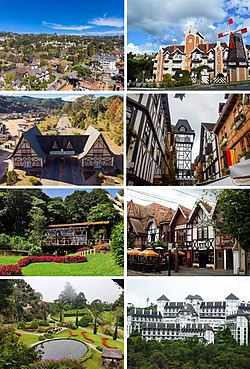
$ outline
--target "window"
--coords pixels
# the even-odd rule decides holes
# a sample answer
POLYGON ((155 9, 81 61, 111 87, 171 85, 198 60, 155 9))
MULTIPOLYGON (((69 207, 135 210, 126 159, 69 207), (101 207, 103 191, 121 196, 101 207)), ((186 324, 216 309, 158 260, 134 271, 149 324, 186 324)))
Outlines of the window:
POLYGON ((143 134, 143 138, 142 140, 146 147, 147 145, 148 147, 149 142, 150 132, 150 127, 148 122, 146 122, 146 124, 145 129, 143 134))

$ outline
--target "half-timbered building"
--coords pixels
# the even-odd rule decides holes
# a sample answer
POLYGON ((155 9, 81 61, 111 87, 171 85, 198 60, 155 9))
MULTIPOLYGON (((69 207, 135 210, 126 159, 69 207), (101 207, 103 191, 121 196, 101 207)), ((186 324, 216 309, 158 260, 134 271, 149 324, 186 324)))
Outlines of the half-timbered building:
POLYGON ((90 124, 85 133, 88 137, 86 145, 83 152, 79 155, 79 159, 83 168, 93 168, 114 167, 114 159, 115 155, 114 154, 109 147, 102 133, 97 130, 92 126, 90 124))
POLYGON ((42 135, 37 126, 35 126, 25 132, 23 132, 12 155, 13 167, 19 169, 42 169, 48 158, 57 156, 61 157, 72 156, 76 157, 79 161, 81 167, 86 168, 98 169, 99 168, 111 168, 115 167, 122 172, 121 155, 112 151, 101 133, 93 127, 89 126, 84 135, 56 135, 54 136, 42 135))

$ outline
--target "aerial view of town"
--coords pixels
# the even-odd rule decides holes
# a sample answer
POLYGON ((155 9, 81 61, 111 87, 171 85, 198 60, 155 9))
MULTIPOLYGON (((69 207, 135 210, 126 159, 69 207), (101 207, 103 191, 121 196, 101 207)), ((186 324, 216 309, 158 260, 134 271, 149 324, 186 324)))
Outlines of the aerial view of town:
MULTIPOLYGON (((109 1, 102 2, 97 6, 96 2, 88 5, 77 2, 78 11, 73 16, 69 12, 53 15, 57 4, 52 5, 48 0, 46 0, 48 10, 45 17, 40 11, 38 3, 32 7, 32 14, 23 12, 19 6, 6 5, 1 13, 0 20, 0 90, 26 91, 30 90, 67 91, 78 90, 82 91, 123 90, 124 63, 123 14, 123 1, 116 1, 115 5, 109 1), (64 23, 72 21, 72 24, 64 23)), ((22 6, 29 5, 28 1, 23 1, 22 6)), ((63 9, 66 4, 62 4, 63 9)))
POLYGON ((0 96, 0 133, 1 147, 0 158, 1 184, 6 185, 99 185, 114 185, 121 186, 123 182, 123 98, 119 95, 108 95, 104 96, 98 95, 48 95, 40 93, 39 94, 22 96, 4 95, 0 96))
POLYGON ((205 0, 198 3, 194 0, 176 3, 174 7, 171 0, 158 0, 154 2, 147 0, 142 3, 140 0, 128 0, 128 43, 127 47, 128 57, 128 88, 164 89, 173 89, 177 88, 188 89, 223 89, 228 88, 241 90, 249 88, 249 79, 250 41, 248 29, 249 25, 249 5, 247 1, 216 2, 216 0, 212 0, 208 8, 205 0), (138 19, 137 13, 141 13, 138 19))

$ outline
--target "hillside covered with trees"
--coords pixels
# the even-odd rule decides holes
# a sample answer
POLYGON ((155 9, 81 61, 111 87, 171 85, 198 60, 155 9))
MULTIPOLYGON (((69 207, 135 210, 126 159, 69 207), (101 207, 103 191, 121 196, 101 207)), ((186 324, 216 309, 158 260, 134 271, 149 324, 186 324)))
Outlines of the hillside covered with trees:
POLYGON ((67 102, 64 106, 62 110, 63 112, 68 114, 73 127, 78 128, 85 130, 90 124, 100 131, 104 131, 108 133, 112 134, 112 138, 115 143, 120 147, 123 143, 123 101, 121 96, 110 96, 106 97, 102 96, 98 97, 97 98, 91 95, 87 95, 77 99, 71 104, 67 102))
POLYGON ((128 369, 216 369, 248 369, 250 366, 250 350, 249 346, 241 346, 236 343, 231 334, 229 328, 218 332, 215 336, 215 344, 207 344, 202 342, 196 337, 189 338, 186 340, 171 340, 159 342, 155 341, 146 341, 141 338, 138 333, 134 333, 128 340, 128 369))
POLYGON ((58 110, 62 108, 65 102, 60 98, 50 98, 46 99, 42 98, 36 98, 29 96, 5 96, 1 95, 0 98, 0 113, 24 113, 32 111, 35 112, 44 112, 54 110, 58 110))

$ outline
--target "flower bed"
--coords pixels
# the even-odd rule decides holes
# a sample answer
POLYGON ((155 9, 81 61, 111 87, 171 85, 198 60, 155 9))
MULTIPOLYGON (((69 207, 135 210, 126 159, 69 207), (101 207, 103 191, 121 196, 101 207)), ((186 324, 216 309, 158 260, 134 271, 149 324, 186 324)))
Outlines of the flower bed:
POLYGON ((32 263, 50 262, 59 263, 81 263, 86 262, 89 260, 84 256, 29 256, 19 260, 17 264, 13 264, 4 266, 0 266, 0 276, 18 276, 22 275, 22 271, 21 268, 27 266, 32 263))
POLYGON ((71 337, 77 337, 79 335, 77 334, 73 334, 71 330, 69 333, 71 337))
POLYGON ((20 266, 17 264, 10 264, 12 265, 0 266, 0 276, 20 276, 22 275, 22 271, 20 266))
POLYGON ((94 343, 94 340, 88 337, 87 338, 86 332, 81 332, 81 335, 87 340, 93 343, 94 343))
POLYGON ((18 261, 18 265, 21 267, 24 267, 32 263, 45 262, 64 263, 79 263, 86 262, 88 261, 86 257, 84 256, 29 256, 27 257, 22 259, 18 261))
POLYGON ((30 332, 34 332, 38 329, 34 328, 23 328, 24 331, 30 332))
POLYGON ((107 338, 102 338, 102 343, 106 348, 113 349, 117 349, 117 347, 109 346, 106 341, 109 339, 107 338))
POLYGON ((21 333, 19 332, 15 332, 15 334, 19 337, 21 337, 21 333))

